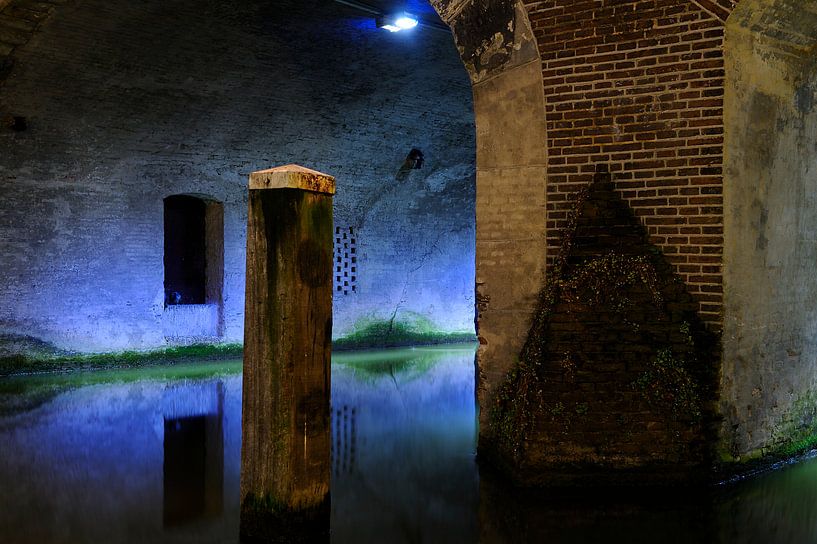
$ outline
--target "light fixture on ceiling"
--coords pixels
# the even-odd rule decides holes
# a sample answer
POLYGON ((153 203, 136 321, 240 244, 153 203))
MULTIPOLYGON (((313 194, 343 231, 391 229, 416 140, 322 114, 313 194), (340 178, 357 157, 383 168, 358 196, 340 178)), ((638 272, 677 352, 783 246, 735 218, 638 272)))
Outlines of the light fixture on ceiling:
POLYGON ((392 32, 396 32, 413 28, 417 26, 419 22, 417 18, 409 14, 402 12, 391 15, 377 18, 376 23, 378 27, 392 32))
POLYGON ((359 0, 333 0, 337 3, 348 6, 360 11, 374 15, 377 27, 394 32, 419 26, 449 33, 450 29, 444 24, 426 19, 421 19, 413 15, 409 15, 405 13, 394 13, 390 14, 375 6, 359 0))

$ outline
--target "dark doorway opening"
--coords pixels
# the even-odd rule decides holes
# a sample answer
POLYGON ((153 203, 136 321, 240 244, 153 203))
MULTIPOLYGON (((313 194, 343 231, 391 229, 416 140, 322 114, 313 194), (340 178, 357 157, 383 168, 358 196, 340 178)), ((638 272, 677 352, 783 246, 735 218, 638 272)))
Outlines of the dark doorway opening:
POLYGON ((206 229, 205 225, 206 203, 202 199, 184 195, 174 195, 164 199, 164 277, 165 305, 186 304, 204 304, 206 300, 206 229))

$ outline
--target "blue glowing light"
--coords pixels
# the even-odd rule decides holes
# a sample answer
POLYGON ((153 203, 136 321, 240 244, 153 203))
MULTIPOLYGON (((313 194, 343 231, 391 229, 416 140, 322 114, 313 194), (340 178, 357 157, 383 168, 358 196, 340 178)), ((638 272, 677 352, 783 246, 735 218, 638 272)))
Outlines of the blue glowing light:
POLYGON ((400 13, 385 18, 381 21, 378 22, 378 27, 393 32, 399 32, 399 31, 413 28, 417 26, 419 22, 417 18, 405 13, 400 13))
POLYGON ((395 19, 395 25, 401 29, 407 29, 414 28, 418 23, 417 19, 412 18, 408 16, 403 16, 395 19))

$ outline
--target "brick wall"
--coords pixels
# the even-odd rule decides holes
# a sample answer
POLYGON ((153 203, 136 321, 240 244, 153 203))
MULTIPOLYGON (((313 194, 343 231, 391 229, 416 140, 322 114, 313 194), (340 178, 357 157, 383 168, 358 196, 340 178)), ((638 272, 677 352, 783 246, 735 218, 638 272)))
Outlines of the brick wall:
POLYGON ((598 173, 576 210, 571 212, 573 229, 561 239, 559 277, 551 277, 552 293, 546 299, 522 356, 535 366, 536 389, 542 392, 531 396, 540 407, 533 430, 526 438, 522 473, 528 484, 581 477, 574 472, 582 465, 667 471, 667 464, 679 467, 705 464, 708 452, 707 422, 712 421, 712 399, 718 367, 712 365, 714 340, 696 314, 697 306, 666 260, 648 243, 646 233, 615 188, 609 174, 598 173), (558 477, 541 468, 560 468, 558 477))
MULTIPOLYGON (((590 180, 598 164, 606 164, 615 177, 617 190, 646 228, 651 242, 660 248, 699 304, 700 315, 712 328, 719 329, 722 321, 723 185, 723 23, 734 3, 728 0, 702 0, 698 3, 687 0, 556 0, 526 3, 541 55, 545 95, 548 155, 548 203, 547 212, 548 248, 555 248, 576 191, 590 180)), ((551 265, 555 252, 549 251, 551 265)))

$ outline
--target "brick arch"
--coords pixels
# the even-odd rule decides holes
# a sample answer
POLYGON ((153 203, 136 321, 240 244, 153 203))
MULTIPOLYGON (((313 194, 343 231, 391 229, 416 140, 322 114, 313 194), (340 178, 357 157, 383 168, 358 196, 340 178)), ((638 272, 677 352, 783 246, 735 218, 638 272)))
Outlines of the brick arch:
POLYGON ((725 23, 732 11, 740 0, 690 0, 702 9, 710 13, 721 21, 725 23))
MULTIPOLYGON (((685 292, 679 299, 694 301, 689 315, 706 323, 706 338, 719 336, 723 317, 723 50, 724 22, 731 12, 732 2, 709 0, 631 0, 591 2, 525 0, 525 4, 541 58, 545 102, 547 174, 547 237, 549 266, 554 265, 563 232, 569 225, 579 196, 600 172, 609 173, 611 191, 644 229, 651 251, 660 252, 669 264, 669 274, 685 292)), ((543 473, 550 469, 547 448, 532 453, 543 473)), ((708 368, 719 369, 719 353, 706 354, 708 368)), ((620 373, 613 380, 621 392, 632 386, 620 373)), ((589 383, 581 390, 583 395, 601 394, 599 386, 589 383)), ((592 340, 580 328, 575 335, 579 344, 592 340)), ((683 462, 706 464, 706 456, 691 456, 683 462)), ((697 384, 708 389, 714 379, 702 375, 697 384)), ((642 447, 657 454, 657 445, 644 439, 642 447)), ((613 438, 618 430, 593 430, 613 438)), ((703 434, 687 442, 715 440, 703 434)), ((649 362, 654 355, 644 355, 637 363, 649 362)), ((611 234, 616 244, 621 242, 619 234, 611 234)), ((642 463, 633 455, 633 466, 642 463)))
POLYGON ((455 42, 472 81, 477 142, 476 205, 476 277, 477 331, 480 344, 477 365, 477 392, 480 409, 480 449, 491 441, 491 432, 488 416, 495 391, 517 359, 527 335, 545 277, 546 250, 546 207, 547 168, 544 96, 542 92, 541 62, 528 14, 521 0, 497 0, 486 5, 465 0, 430 0, 443 20, 451 27, 455 42))

